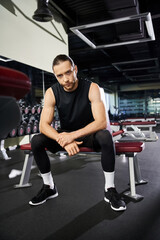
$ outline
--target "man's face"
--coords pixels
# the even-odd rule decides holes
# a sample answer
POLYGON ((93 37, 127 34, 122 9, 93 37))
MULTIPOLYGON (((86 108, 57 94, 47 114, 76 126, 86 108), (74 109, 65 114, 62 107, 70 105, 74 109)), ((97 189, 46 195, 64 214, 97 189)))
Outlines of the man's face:
POLYGON ((64 89, 64 90, 69 92, 75 90, 77 86, 77 66, 75 66, 73 67, 69 61, 63 61, 65 62, 60 62, 60 64, 56 65, 53 67, 53 71, 58 81, 64 89))

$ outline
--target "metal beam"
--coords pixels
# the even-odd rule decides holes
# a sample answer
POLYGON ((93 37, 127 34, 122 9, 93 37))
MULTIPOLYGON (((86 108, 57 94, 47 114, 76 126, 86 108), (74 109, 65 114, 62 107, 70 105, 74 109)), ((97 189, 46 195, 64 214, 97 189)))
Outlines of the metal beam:
POLYGON ((104 21, 88 24, 70 28, 70 30, 74 33, 93 49, 96 49, 119 46, 130 44, 133 44, 142 42, 146 42, 155 40, 155 38, 152 21, 150 13, 142 13, 144 14, 139 14, 131 16, 115 19, 104 21), (101 45, 97 45, 95 44, 81 32, 81 30, 89 28, 99 27, 111 24, 133 21, 134 20, 143 20, 146 26, 147 33, 148 37, 141 39, 125 41, 123 42, 109 43, 101 45))

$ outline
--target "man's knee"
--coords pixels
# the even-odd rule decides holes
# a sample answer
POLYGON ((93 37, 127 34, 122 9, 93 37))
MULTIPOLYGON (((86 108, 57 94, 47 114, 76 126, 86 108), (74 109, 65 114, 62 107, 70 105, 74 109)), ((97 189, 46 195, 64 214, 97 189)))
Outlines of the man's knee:
POLYGON ((99 138, 100 138, 104 140, 108 140, 108 139, 112 140, 112 136, 110 132, 106 129, 105 130, 101 130, 97 132, 98 139, 99 138))
POLYGON ((113 139, 111 133, 107 130, 102 130, 98 132, 96 137, 97 137, 99 141, 101 146, 103 145, 104 146, 105 145, 109 147, 110 145, 112 148, 113 144, 113 139))
POLYGON ((43 136, 40 134, 36 135, 34 135, 31 140, 31 147, 33 151, 38 148, 42 145, 42 142, 43 136))

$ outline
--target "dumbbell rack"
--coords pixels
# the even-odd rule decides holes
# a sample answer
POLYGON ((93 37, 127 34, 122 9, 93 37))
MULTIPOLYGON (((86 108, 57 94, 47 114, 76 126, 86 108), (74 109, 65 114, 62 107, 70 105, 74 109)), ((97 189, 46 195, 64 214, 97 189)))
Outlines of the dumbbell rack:
POLYGON ((15 128, 11 130, 11 131, 6 138, 7 139, 2 139, 0 142, 0 157, 5 160, 9 160, 11 158, 9 157, 8 156, 6 150, 8 148, 10 150, 14 149, 22 144, 29 143, 33 135, 34 134, 39 132, 39 121, 42 108, 40 104, 37 104, 31 107, 31 106, 26 104, 25 101, 21 100, 19 102, 19 106, 22 118, 21 119, 21 123, 15 128))
MULTIPOLYGON (((30 143, 30 141, 34 134, 40 133, 39 132, 39 124, 40 116, 42 108, 41 105, 35 105, 31 107, 31 106, 24 104, 24 101, 23 104, 20 104, 20 109, 22 117, 22 121, 21 122, 17 128, 13 129, 9 134, 7 138, 1 141, 0 150, 0 155, 2 155, 1 157, 5 160, 9 160, 10 158, 7 154, 6 149, 7 147, 10 151, 12 149, 10 148, 15 148, 24 144, 30 143)), ((56 129, 58 129, 60 126, 59 118, 57 109, 55 107, 55 111, 54 122, 53 120, 52 126, 56 129)))
POLYGON ((21 123, 9 133, 8 138, 12 138, 17 137, 34 134, 39 132, 39 124, 40 116, 42 108, 41 105, 36 105, 32 106, 24 104, 24 101, 23 104, 20 105, 21 116, 21 123))

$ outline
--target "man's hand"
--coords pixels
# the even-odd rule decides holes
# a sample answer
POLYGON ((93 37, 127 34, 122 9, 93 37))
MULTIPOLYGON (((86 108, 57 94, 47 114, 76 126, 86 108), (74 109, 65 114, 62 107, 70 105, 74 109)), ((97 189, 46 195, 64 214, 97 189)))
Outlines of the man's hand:
POLYGON ((59 144, 60 146, 64 148, 65 146, 71 143, 76 139, 73 138, 73 134, 72 133, 62 132, 63 133, 59 133, 56 139, 56 140, 59 144))
POLYGON ((67 144, 64 148, 67 152, 69 156, 72 156, 78 153, 79 151, 79 147, 77 146, 83 143, 83 141, 79 142, 78 141, 74 141, 71 143, 67 144))

